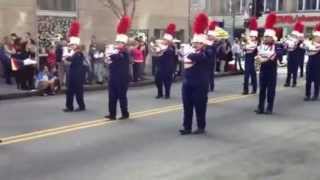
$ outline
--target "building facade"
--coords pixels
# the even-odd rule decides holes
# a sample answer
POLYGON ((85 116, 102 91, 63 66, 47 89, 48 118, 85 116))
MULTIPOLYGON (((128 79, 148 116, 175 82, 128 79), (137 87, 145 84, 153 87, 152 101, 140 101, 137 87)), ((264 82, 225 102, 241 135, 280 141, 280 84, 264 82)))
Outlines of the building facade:
MULTIPOLYGON (((271 11, 277 12, 277 25, 275 26, 282 28, 284 35, 290 33, 295 22, 301 20, 305 25, 305 30, 308 35, 310 35, 315 25, 320 22, 320 0, 261 0, 263 7, 264 12, 262 16, 258 19, 260 27, 263 27, 267 13, 271 11)), ((236 36, 238 36, 244 32, 244 24, 246 20, 250 17, 253 0, 207 0, 207 9, 208 13, 212 18, 223 22, 225 29, 236 36)))
MULTIPOLYGON (((12 0, 0 0, 0 38, 13 32, 23 36, 26 32, 31 32, 38 40, 40 47, 47 47, 53 40, 61 35, 65 35, 68 30, 69 25, 73 18, 78 18, 81 24, 81 39, 83 44, 89 44, 93 35, 100 42, 110 43, 114 40, 115 34, 116 24, 118 20, 110 9, 103 5, 103 1, 99 0, 12 0)), ((187 0, 179 0, 175 1, 169 0, 137 0, 137 5, 132 27, 133 31, 140 31, 144 32, 150 37, 154 36, 159 37, 162 33, 168 23, 172 22, 176 23, 179 31, 178 35, 181 40, 187 39, 188 33, 188 10, 190 5, 187 0)), ((121 0, 114 0, 117 2, 121 0)))

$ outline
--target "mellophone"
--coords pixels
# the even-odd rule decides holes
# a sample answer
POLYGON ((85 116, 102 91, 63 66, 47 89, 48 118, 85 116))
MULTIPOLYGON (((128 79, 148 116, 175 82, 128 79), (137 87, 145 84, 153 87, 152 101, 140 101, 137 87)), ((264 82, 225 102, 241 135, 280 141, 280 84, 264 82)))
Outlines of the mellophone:
POLYGON ((159 39, 154 42, 151 42, 150 44, 151 50, 154 54, 155 53, 156 56, 162 56, 164 52, 165 52, 168 47, 169 46, 165 45, 163 40, 159 39))

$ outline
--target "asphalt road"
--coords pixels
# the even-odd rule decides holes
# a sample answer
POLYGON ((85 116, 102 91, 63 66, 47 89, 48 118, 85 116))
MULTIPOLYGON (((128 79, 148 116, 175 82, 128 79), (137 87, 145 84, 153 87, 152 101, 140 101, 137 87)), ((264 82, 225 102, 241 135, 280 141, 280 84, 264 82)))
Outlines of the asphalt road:
POLYGON ((61 111, 64 105, 64 96, 30 98, 6 101, 0 101, 0 137, 5 140, 0 147, 0 180, 147 180, 270 180, 318 180, 320 176, 320 156, 318 152, 320 147, 320 102, 311 102, 307 103, 303 101, 304 87, 282 89, 283 77, 279 76, 278 90, 274 115, 270 116, 265 115, 259 116, 252 112, 257 106, 257 96, 241 96, 242 76, 221 78, 217 80, 217 91, 210 94, 207 118, 208 122, 207 135, 197 136, 180 136, 178 132, 182 117, 180 92, 181 84, 174 84, 172 100, 158 100, 154 99, 156 89, 152 86, 131 89, 129 93, 129 106, 133 119, 126 121, 107 122, 101 118, 106 114, 106 92, 97 92, 86 94, 88 112, 66 114, 61 111))

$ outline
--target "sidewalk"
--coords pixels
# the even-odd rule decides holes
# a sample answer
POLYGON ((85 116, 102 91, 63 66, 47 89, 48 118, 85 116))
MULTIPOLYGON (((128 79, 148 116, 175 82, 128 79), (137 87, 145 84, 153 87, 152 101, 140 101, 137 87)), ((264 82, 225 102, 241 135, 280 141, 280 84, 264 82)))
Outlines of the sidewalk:
MULTIPOLYGON (((39 92, 34 90, 32 91, 27 91, 19 90, 17 89, 15 84, 13 85, 7 85, 5 84, 3 79, 0 79, 0 100, 15 99, 29 97, 36 96, 40 96, 39 92)), ((135 83, 130 83, 129 86, 132 87, 140 87, 154 84, 154 80, 153 76, 145 76, 145 80, 135 83)), ((102 85, 98 85, 94 84, 96 85, 85 85, 85 91, 90 91, 105 90, 108 88, 107 84, 102 85)), ((230 73, 216 74, 216 77, 220 77, 236 75, 240 75, 241 73, 236 72, 238 73, 230 73)), ((66 89, 64 87, 60 93, 64 94, 66 89)), ((182 77, 178 77, 176 81, 180 81, 182 77)))

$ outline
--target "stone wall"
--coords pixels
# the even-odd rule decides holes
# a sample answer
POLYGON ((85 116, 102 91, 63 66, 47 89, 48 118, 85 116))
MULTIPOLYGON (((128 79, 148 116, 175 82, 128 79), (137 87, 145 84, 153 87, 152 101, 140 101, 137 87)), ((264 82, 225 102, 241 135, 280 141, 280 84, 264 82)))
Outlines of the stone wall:
POLYGON ((14 32, 20 35, 22 35, 26 32, 30 32, 33 34, 37 33, 36 32, 35 28, 36 24, 35 22, 36 18, 36 0, 1 0, 0 3, 0 35, 1 39, 2 37, 11 33, 14 32))

